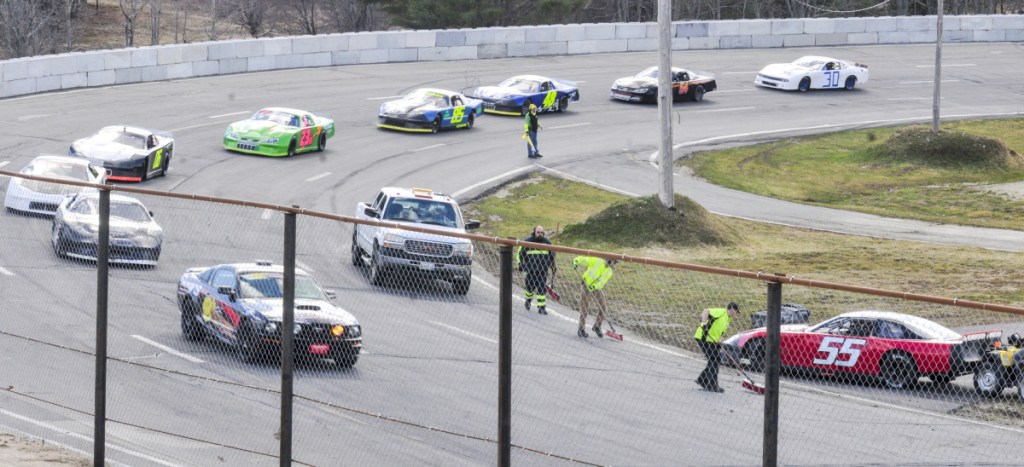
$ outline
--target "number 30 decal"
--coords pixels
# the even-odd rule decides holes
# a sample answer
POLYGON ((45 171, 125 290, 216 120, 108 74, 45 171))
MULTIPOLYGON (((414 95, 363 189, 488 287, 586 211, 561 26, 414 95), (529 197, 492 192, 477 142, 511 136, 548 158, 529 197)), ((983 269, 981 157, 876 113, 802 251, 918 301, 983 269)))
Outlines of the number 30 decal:
POLYGON ((833 365, 841 367, 852 367, 857 363, 863 347, 866 343, 865 339, 835 337, 831 336, 824 338, 818 349, 817 354, 826 353, 824 357, 815 358, 813 363, 820 365, 833 365), (847 359, 839 359, 839 355, 846 355, 847 359))

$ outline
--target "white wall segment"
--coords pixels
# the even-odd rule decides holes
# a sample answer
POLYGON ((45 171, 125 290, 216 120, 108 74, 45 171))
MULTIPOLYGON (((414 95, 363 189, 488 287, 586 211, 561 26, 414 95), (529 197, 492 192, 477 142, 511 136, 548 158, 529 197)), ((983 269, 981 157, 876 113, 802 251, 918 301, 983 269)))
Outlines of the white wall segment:
MULTIPOLYGON (((375 63, 480 59, 657 50, 659 29, 657 23, 607 23, 417 31, 384 31, 220 41, 70 53, 0 61, 0 98, 56 90, 268 70, 375 63)), ((928 43, 935 41, 936 16, 895 17, 766 19, 723 21, 680 21, 672 24, 672 50, 688 50, 928 43)), ((989 15, 945 16, 943 24, 943 40, 951 43, 1001 41, 1024 42, 1024 15, 989 15)))

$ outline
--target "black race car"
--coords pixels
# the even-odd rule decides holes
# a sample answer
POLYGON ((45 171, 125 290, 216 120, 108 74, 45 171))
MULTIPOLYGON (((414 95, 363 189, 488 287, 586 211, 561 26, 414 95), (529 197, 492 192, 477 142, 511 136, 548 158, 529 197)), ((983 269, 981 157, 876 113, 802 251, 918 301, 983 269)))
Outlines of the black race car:
MULTIPOLYGON (((110 203, 108 263, 156 267, 161 252, 163 236, 162 228, 154 221, 152 213, 137 199, 111 193, 110 203)), ((59 204, 53 218, 51 232, 51 246, 57 255, 96 262, 98 254, 99 212, 99 192, 90 188, 66 198, 59 204)))
MULTIPOLYGON (((652 66, 633 76, 617 79, 611 86, 611 99, 631 102, 650 103, 656 103, 658 92, 658 66, 652 66)), ((702 101, 705 93, 713 91, 717 88, 716 80, 709 74, 703 74, 680 68, 672 67, 672 93, 673 101, 689 100, 696 102, 702 101)))
POLYGON ((121 125, 104 127, 92 136, 77 140, 69 147, 69 156, 83 158, 110 171, 108 180, 140 182, 156 176, 166 175, 174 149, 174 139, 170 133, 121 125))
MULTIPOLYGON (((209 267, 190 268, 179 279, 177 297, 181 320, 181 330, 186 340, 197 340, 207 335, 211 336, 234 347, 242 360, 248 363, 273 360, 279 357, 281 344, 283 313, 283 268, 268 261, 258 260, 254 263, 226 264, 209 267)), ((349 367, 357 362, 362 344, 361 328, 355 317, 343 309, 332 304, 333 292, 325 291, 311 275, 296 269, 294 325, 293 330, 296 355, 303 360, 331 359, 340 366, 349 367)))

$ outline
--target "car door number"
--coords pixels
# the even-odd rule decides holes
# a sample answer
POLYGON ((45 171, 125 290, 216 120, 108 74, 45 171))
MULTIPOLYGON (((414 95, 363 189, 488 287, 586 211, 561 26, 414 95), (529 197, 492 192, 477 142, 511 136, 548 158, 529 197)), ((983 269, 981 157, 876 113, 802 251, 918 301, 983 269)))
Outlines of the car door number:
POLYGON ((866 343, 866 339, 850 338, 845 338, 832 336, 828 336, 823 339, 818 349, 813 363, 819 365, 833 365, 841 367, 852 367, 856 365, 862 350, 866 343), (839 359, 839 355, 846 355, 846 359, 839 359), (822 357, 816 357, 824 352, 826 355, 822 357))
POLYGON ((840 75, 840 71, 837 70, 833 71, 825 71, 825 82, 823 85, 824 88, 828 88, 839 87, 840 75))
POLYGON ((557 97, 557 91, 552 90, 548 92, 543 102, 542 107, 548 108, 553 106, 555 104, 557 97))
POLYGON ((304 147, 313 144, 312 132, 310 128, 302 129, 302 132, 300 142, 300 146, 304 147))
POLYGON ((463 121, 465 106, 454 107, 450 121, 453 124, 457 124, 463 121))

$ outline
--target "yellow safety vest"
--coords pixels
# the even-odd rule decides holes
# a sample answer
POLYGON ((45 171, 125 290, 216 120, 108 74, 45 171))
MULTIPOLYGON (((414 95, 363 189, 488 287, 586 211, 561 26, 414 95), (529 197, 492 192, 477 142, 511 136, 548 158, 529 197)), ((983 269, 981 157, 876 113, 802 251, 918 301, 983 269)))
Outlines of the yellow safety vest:
MULTIPOLYGON (((730 322, 730 318, 725 308, 713 308, 709 310, 709 319, 711 322, 706 341, 710 343, 717 343, 728 327, 730 322)), ((704 332, 707 322, 702 322, 695 334, 696 340, 704 340, 704 332)))
POLYGON ((612 276, 614 272, 604 259, 596 257, 587 257, 579 256, 573 259, 574 269, 582 265, 586 268, 583 274, 584 283, 590 291, 601 290, 612 276))

